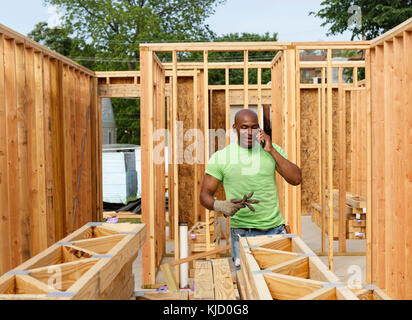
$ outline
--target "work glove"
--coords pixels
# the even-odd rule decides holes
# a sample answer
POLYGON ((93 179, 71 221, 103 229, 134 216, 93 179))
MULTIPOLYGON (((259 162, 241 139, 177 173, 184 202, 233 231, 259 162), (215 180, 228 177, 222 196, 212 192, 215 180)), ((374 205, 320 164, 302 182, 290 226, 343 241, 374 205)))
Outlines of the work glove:
POLYGON ((259 203, 259 200, 255 200, 249 199, 253 196, 253 192, 252 191, 249 195, 245 195, 242 199, 220 200, 215 200, 213 208, 214 211, 222 212, 225 216, 226 217, 230 217, 234 215, 241 209, 246 207, 247 206, 251 211, 255 212, 255 211, 254 207, 250 204, 254 204, 259 203))
POLYGON ((233 198, 232 200, 216 200, 214 201, 213 210, 219 212, 223 213, 225 217, 233 216, 233 215, 237 213, 238 210, 245 207, 246 206, 242 203, 236 203, 232 202, 233 198))

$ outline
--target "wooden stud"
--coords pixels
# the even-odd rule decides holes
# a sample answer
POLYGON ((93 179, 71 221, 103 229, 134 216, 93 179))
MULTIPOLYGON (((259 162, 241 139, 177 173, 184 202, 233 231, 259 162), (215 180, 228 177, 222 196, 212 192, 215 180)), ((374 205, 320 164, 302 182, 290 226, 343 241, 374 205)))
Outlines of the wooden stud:
POLYGON ((332 134, 333 126, 332 122, 333 120, 332 113, 333 115, 332 104, 332 89, 331 85, 332 81, 332 68, 331 64, 332 58, 332 50, 328 48, 327 55, 328 64, 327 71, 327 132, 328 154, 328 165, 327 169, 328 175, 327 183, 329 196, 328 194, 328 253, 329 251, 328 261, 329 269, 333 271, 333 195, 332 191, 333 187, 333 145, 332 134))
MULTIPOLYGON (((300 70, 299 66, 300 62, 300 50, 295 50, 295 88, 296 96, 295 103, 296 135, 296 165, 301 168, 302 167, 301 160, 301 112, 300 81, 300 70)), ((301 190, 302 186, 300 185, 294 187, 296 195, 295 194, 296 212, 296 234, 301 235, 301 216, 302 212, 301 207, 302 202, 301 199, 301 190)))
POLYGON ((26 96, 26 80, 25 57, 25 50, 23 44, 17 44, 15 48, 16 70, 16 84, 17 106, 17 120, 18 142, 18 155, 19 159, 18 166, 18 186, 19 192, 18 196, 19 200, 18 216, 20 221, 18 227, 21 231, 21 257, 23 262, 31 256, 31 239, 37 236, 30 231, 31 222, 35 225, 36 221, 30 221, 30 205, 32 205, 28 196, 26 195, 30 194, 29 184, 28 167, 29 160, 28 155, 28 122, 27 120, 28 108, 26 96))
MULTIPOLYGON (((384 128, 385 164, 384 172, 385 176, 385 182, 395 181, 395 169, 392 161, 393 157, 392 154, 395 149, 394 144, 395 140, 394 133, 394 112, 392 107, 393 103, 393 63, 394 59, 393 52, 393 42, 384 41, 384 114, 385 124, 384 128)), ((393 240, 396 236, 394 233, 391 222, 393 218, 393 201, 391 201, 393 196, 392 189, 392 183, 385 183, 384 190, 385 188, 385 252, 386 256, 385 271, 385 290, 389 296, 394 296, 396 293, 396 285, 395 281, 392 277, 392 273, 395 267, 395 263, 397 254, 396 250, 393 250, 393 240)))
POLYGON ((5 91, 6 126, 7 138, 7 170, 9 178, 8 181, 8 208, 10 213, 9 218, 9 229, 7 230, 10 238, 9 242, 11 250, 11 267, 14 267, 21 263, 21 239, 18 203, 19 190, 17 181, 18 173, 18 138, 17 115, 16 77, 15 40, 11 39, 5 39, 4 42, 5 91))
POLYGON ((35 94, 35 100, 34 98, 35 108, 36 142, 37 152, 37 164, 38 186, 38 203, 39 207, 38 214, 38 228, 36 231, 38 235, 39 250, 44 250, 48 247, 47 230, 47 213, 46 174, 45 140, 44 135, 45 131, 44 124, 44 106, 43 93, 44 89, 43 84, 44 83, 43 76, 43 54, 35 52, 34 55, 34 72, 35 94))
MULTIPOLYGON (((204 145, 205 165, 207 165, 208 160, 210 156, 209 143, 209 106, 208 83, 208 78, 209 80, 208 71, 208 51, 205 50, 203 53, 204 62, 204 84, 203 82, 204 90, 204 106, 203 104, 204 110, 204 145)), ((210 211, 206 209, 205 211, 206 235, 206 251, 210 251, 211 245, 209 221, 210 219, 210 211)))
MULTIPOLYGON (((177 52, 173 50, 173 90, 172 103, 173 141, 173 167, 174 175, 173 173, 174 185, 174 203, 174 246, 175 260, 180 259, 179 225, 179 220, 178 197, 178 166, 177 168, 178 160, 178 147, 176 126, 177 124, 178 94, 178 86, 177 63, 177 52)), ((180 276, 179 269, 177 266, 175 269, 175 277, 178 284, 180 281, 180 276)))
MULTIPOLYGON (((372 283, 372 258, 371 254, 372 228, 371 214, 372 206, 372 145, 371 136, 372 132, 371 103, 371 56, 370 49, 367 49, 365 55, 365 61, 366 65, 365 69, 366 91, 366 161, 366 196, 367 200, 366 213, 366 283, 370 284, 372 283)), ((400 278, 399 281, 403 281, 400 278)))
POLYGON ((262 69, 260 68, 258 68, 257 72, 258 90, 258 94, 257 109, 258 113, 259 125, 262 129, 263 128, 262 117, 262 77, 262 69))
POLYGON ((0 246, 0 273, 2 274, 11 268, 10 234, 9 228, 10 228, 8 196, 9 177, 7 159, 7 144, 3 143, 7 140, 7 110, 6 106, 5 69, 4 58, 5 60, 4 43, 4 35, 0 33, 0 142, 0 218, 0 237, 1 241, 0 246))
MULTIPOLYGON (((410 146, 405 148, 405 159, 410 159, 412 152, 411 148, 412 138, 411 130, 412 126, 412 91, 409 89, 412 83, 412 60, 410 54, 412 47, 412 31, 405 31, 403 35, 404 44, 403 42, 403 65, 404 75, 403 82, 404 105, 405 115, 404 120, 405 130, 404 132, 405 146, 410 146)), ((405 275, 405 279, 411 279, 412 275, 412 262, 411 264, 412 253, 408 246, 411 238, 412 240, 412 219, 409 213, 412 207, 412 197, 410 196, 412 193, 412 182, 410 178, 412 173, 412 166, 410 161, 406 161, 405 164, 406 175, 405 184, 405 224, 404 222, 405 228, 405 260, 406 264, 405 275)), ((410 299, 412 298, 412 287, 408 281, 405 290, 405 298, 410 299)))
POLYGON ((346 185, 346 113, 345 92, 342 87, 342 68, 338 69, 339 74, 338 79, 339 83, 338 96, 338 114, 339 128, 338 132, 339 146, 339 252, 346 252, 346 185))
POLYGON ((243 67, 244 74, 244 78, 243 82, 244 88, 244 109, 248 109, 249 107, 249 97, 248 99, 249 94, 248 89, 249 85, 248 74, 248 50, 244 50, 244 69, 243 67))

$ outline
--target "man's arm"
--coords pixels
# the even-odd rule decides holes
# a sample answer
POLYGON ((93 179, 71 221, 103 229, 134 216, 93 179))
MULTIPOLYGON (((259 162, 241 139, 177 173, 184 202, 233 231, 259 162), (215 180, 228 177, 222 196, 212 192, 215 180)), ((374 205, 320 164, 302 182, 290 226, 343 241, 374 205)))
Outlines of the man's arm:
POLYGON ((271 139, 263 130, 258 134, 258 142, 265 140, 265 145, 264 150, 270 153, 273 158, 276 162, 276 169, 283 178, 290 184, 295 186, 301 184, 302 178, 301 170, 298 166, 286 159, 273 147, 271 139))
POLYGON ((213 197, 219 185, 220 181, 214 177, 208 174, 205 174, 200 194, 200 201, 203 206, 208 209, 223 213, 225 217, 230 217, 236 214, 239 210, 247 205, 249 208, 250 203, 257 203, 260 202, 256 200, 247 204, 242 201, 242 199, 220 200, 215 200, 213 197))
POLYGON ((214 201, 214 197, 213 197, 219 187, 220 181, 214 177, 208 174, 205 174, 202 185, 200 193, 200 203, 206 208, 210 210, 213 210, 214 201))

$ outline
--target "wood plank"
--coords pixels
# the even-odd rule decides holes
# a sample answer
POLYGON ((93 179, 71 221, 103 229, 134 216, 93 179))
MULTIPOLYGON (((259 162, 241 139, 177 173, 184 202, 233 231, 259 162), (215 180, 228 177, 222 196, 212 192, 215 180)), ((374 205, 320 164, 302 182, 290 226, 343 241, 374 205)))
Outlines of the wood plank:
POLYGON ((346 252, 346 197, 346 152, 346 108, 345 92, 342 87, 342 82, 343 72, 342 68, 338 68, 339 75, 338 78, 339 83, 338 96, 338 119, 339 123, 338 128, 339 150, 338 152, 339 156, 339 201, 339 226, 338 230, 339 234, 339 252, 346 252))
MULTIPOLYGON (((71 127, 71 97, 73 96, 69 90, 70 86, 70 71, 68 66, 63 66, 63 87, 62 98, 63 104, 62 108, 63 132, 62 138, 65 149, 63 157, 65 186, 64 184, 65 200, 64 207, 65 209, 64 234, 68 234, 74 231, 73 228, 73 211, 74 207, 73 198, 73 185, 72 180, 73 176, 72 163, 72 150, 71 127)), ((80 215, 79 210, 76 214, 80 215)), ((84 168, 86 172, 88 168, 84 168)))
POLYGON ((146 226, 143 224, 135 224, 133 227, 135 233, 126 236, 118 245, 107 253, 114 257, 107 259, 103 258, 84 274, 82 278, 67 290, 77 293, 71 299, 97 299, 106 289, 112 282, 121 270, 119 267, 135 259, 139 250, 146 238, 146 226))
POLYGON ((195 270, 195 277, 194 279, 195 283, 195 287, 194 298, 198 299, 209 300, 214 300, 215 296, 213 283, 213 276, 212 265, 211 261, 197 260, 194 262, 195 270))
POLYGON ((213 259, 212 262, 213 274, 213 278, 215 294, 215 300, 237 300, 234 291, 233 282, 229 265, 228 259, 213 259))
POLYGON ((334 288, 322 288, 324 289, 320 289, 297 300, 338 300, 336 294, 336 289, 334 288))
POLYGON ((282 239, 271 242, 266 244, 260 245, 261 248, 271 249, 278 250, 287 251, 291 251, 292 249, 292 243, 291 239, 287 238, 282 238, 282 239))
POLYGON ((61 291, 65 291, 69 288, 80 279, 83 274, 84 274, 93 266, 100 260, 98 259, 85 259, 56 265, 51 265, 46 267, 35 269, 31 269, 30 277, 33 277, 38 280, 46 284, 53 289, 61 291))
POLYGON ((325 68, 322 68, 321 75, 322 73, 321 94, 321 134, 320 138, 321 142, 321 154, 320 158, 321 166, 321 178, 320 182, 321 188, 321 197, 320 199, 322 207, 321 234, 321 249, 323 253, 325 250, 326 219, 327 209, 325 190, 326 186, 326 178, 327 160, 326 155, 327 149, 326 126, 326 116, 327 112, 326 103, 326 79, 325 68))
POLYGON ((76 194, 77 204, 76 215, 74 223, 76 228, 82 225, 82 221, 80 216, 77 216, 77 212, 82 210, 83 206, 84 198, 83 194, 80 189, 81 185, 77 185, 82 182, 79 177, 80 171, 81 156, 81 152, 83 140, 84 116, 84 111, 82 105, 82 95, 81 90, 83 83, 79 72, 75 71, 75 103, 77 107, 75 115, 76 119, 75 124, 76 124, 75 137, 75 152, 72 150, 75 155, 75 161, 73 167, 77 168, 76 169, 76 194))
POLYGON ((8 271, 11 267, 10 240, 9 223, 8 190, 8 175, 7 152, 7 132, 6 128, 7 122, 7 111, 5 101, 5 76, 4 53, 4 36, 0 32, 0 237, 1 241, 0 246, 0 275, 8 271))
MULTIPOLYGON (((176 128, 177 124, 178 93, 177 53, 176 51, 173 51, 172 56, 173 61, 172 96, 172 114, 173 142, 172 146, 173 150, 173 157, 172 161, 173 165, 173 197, 174 195, 173 204, 174 206, 173 211, 174 215, 173 219, 174 233, 174 246, 175 260, 180 258, 179 219, 179 205, 178 201, 179 197, 179 188, 178 165, 178 153, 177 132, 176 128)), ((174 271, 176 280, 179 284, 180 280, 180 275, 179 268, 176 267, 174 271)))
POLYGON ((167 263, 165 264, 161 264, 160 267, 161 270, 165 279, 166 285, 167 283, 168 290, 174 291, 178 291, 179 290, 179 286, 177 281, 175 278, 174 274, 171 269, 171 264, 167 263))
MULTIPOLYGON (((405 124, 405 107, 407 98, 403 92, 410 89, 404 85, 404 76, 405 72, 404 65, 404 42, 402 37, 395 37, 393 41, 393 67, 393 93, 392 110, 394 123, 395 139, 393 142, 395 148, 392 154, 394 160, 392 164, 395 168, 393 185, 396 191, 394 200, 395 201, 392 213, 391 223, 393 227, 392 231, 395 238, 393 239, 393 246, 397 252, 396 261, 394 261, 394 274, 391 281, 396 281, 396 297, 401 298, 405 298, 406 283, 405 278, 405 271, 406 266, 405 261, 405 249, 408 242, 405 237, 405 210, 407 213, 405 206, 406 199, 405 196, 405 176, 407 176, 406 165, 406 155, 405 130, 409 129, 405 124)), ((370 258, 370 242, 367 237, 367 248, 370 258)), ((370 226, 367 222, 367 233, 370 233, 370 226)))
POLYGON ((145 292, 143 296, 137 298, 136 300, 189 300, 189 292, 185 291, 175 292, 165 291, 167 292, 145 292))
POLYGON ((236 273, 237 286, 240 298, 240 300, 248 300, 247 298, 247 294, 245 285, 245 280, 243 276, 243 274, 239 269, 236 273))
POLYGON ((146 224, 149 232, 149 241, 143 246, 143 260, 142 264, 143 272, 143 284, 150 284, 155 282, 154 258, 152 252, 154 239, 152 223, 153 225, 153 185, 152 168, 153 163, 151 154, 153 139, 152 141, 153 123, 152 115, 153 109, 153 76, 152 72, 153 68, 153 55, 149 50, 142 49, 140 54, 141 64, 141 73, 149 75, 146 77, 142 77, 141 116, 141 143, 142 147, 141 154, 142 168, 149 168, 142 171, 142 185, 148 186, 142 189, 142 222, 146 224))
POLYGON ((55 290, 44 283, 30 276, 26 275, 20 275, 16 276, 16 290, 15 294, 19 294, 17 295, 24 294, 46 294, 55 290))
POLYGON ((99 254, 105 254, 111 250, 113 248, 122 240, 127 236, 120 234, 119 235, 115 235, 105 236, 97 238, 91 239, 79 240, 74 242, 73 245, 77 246, 81 248, 90 250, 98 253, 99 254))
POLYGON ((305 279, 289 276, 278 274, 263 274, 264 277, 273 298, 277 300, 295 300, 303 297, 318 290, 323 288, 323 282, 313 280, 309 279, 305 279))
MULTIPOLYGON (((403 85, 405 119, 404 117, 405 134, 404 138, 406 147, 405 150, 405 159, 410 159, 412 156, 412 152, 411 148, 412 140, 412 92, 409 88, 412 86, 412 59, 409 53, 412 51, 412 32, 408 31, 403 33, 404 44, 403 48, 404 52, 403 57, 404 55, 404 74, 403 85)), ((411 279, 412 275, 412 251, 409 245, 409 242, 412 237, 412 218, 409 213, 412 208, 412 196, 411 198, 412 190, 412 166, 410 161, 405 161, 406 178, 405 181, 405 225, 406 228, 405 233, 405 260, 406 264, 405 279, 411 279)), ((405 298, 412 299, 412 286, 408 280, 405 292, 405 298)))
MULTIPOLYGON (((393 63, 394 59, 393 52, 393 42, 384 42, 384 110, 385 128, 384 126, 385 166, 384 171, 385 177, 385 181, 395 181, 395 167, 393 164, 393 153, 395 149, 394 143, 395 139, 394 135, 397 124, 394 123, 394 114, 392 105, 394 100, 393 93, 393 89, 394 85, 393 80, 393 63)), ((392 211, 394 207, 394 197, 392 183, 385 183, 385 240, 386 263, 385 266, 385 289, 389 296, 396 296, 396 284, 392 276, 395 269, 395 263, 397 255, 397 250, 394 250, 395 231, 392 223, 393 215, 392 211)))
POLYGON ((248 96, 249 91, 248 89, 249 85, 248 74, 248 50, 244 50, 244 66, 243 70, 244 76, 243 82, 244 88, 244 109, 248 109, 249 108, 248 101, 249 101, 248 96))
POLYGON ((298 255, 297 253, 287 252, 278 250, 268 249, 251 249, 251 251, 258 264, 261 269, 266 269, 270 267, 272 267, 278 264, 295 259, 298 255))
POLYGON ((54 202, 55 228, 55 236, 56 240, 62 239, 64 236, 63 230, 64 230, 63 220, 64 214, 64 186, 63 163, 61 159, 63 152, 61 152, 62 144, 61 130, 62 126, 61 119, 61 114, 62 106, 60 98, 61 90, 61 75, 59 62, 55 60, 50 62, 50 84, 51 98, 50 102, 51 110, 50 114, 51 116, 52 146, 52 154, 53 158, 52 162, 54 183, 53 190, 54 191, 53 198, 54 202))
MULTIPOLYGON (((35 231, 38 235, 39 250, 42 251, 48 247, 47 228, 47 208, 46 173, 45 140, 44 113, 44 102, 43 98, 44 94, 44 89, 43 85, 44 81, 43 76, 43 54, 35 52, 34 55, 34 75, 35 95, 34 99, 35 111, 34 117, 35 115, 36 137, 35 135, 37 152, 37 165, 36 169, 38 178, 37 179, 38 184, 37 188, 38 192, 37 194, 38 200, 38 221, 37 225, 38 227, 35 231)), ((36 252, 31 253, 35 254, 36 252)))
POLYGON ((0 34, 6 35, 6 38, 15 39, 17 43, 24 43, 26 48, 30 48, 41 52, 45 55, 49 56, 54 59, 57 59, 78 69, 92 76, 94 75, 94 72, 79 64, 60 54, 56 52, 51 50, 45 46, 39 44, 31 39, 16 32, 5 26, 0 24, 0 34))
POLYGON ((332 85, 332 68, 331 64, 332 58, 332 50, 328 48, 327 55, 328 66, 327 69, 327 139, 328 149, 327 153, 328 157, 327 164, 327 171, 328 175, 327 180, 327 184, 329 192, 328 201, 328 214, 329 212, 328 221, 328 250, 329 254, 328 259, 328 265, 330 270, 333 270, 333 201, 332 197, 333 179, 333 142, 332 138, 333 122, 332 90, 331 83, 332 85))
POLYGON ((30 199, 26 196, 31 193, 29 189, 28 168, 28 124, 27 117, 28 113, 26 99, 26 81, 25 58, 25 53, 24 46, 18 43, 15 48, 16 52, 16 83, 17 105, 17 119, 18 141, 18 154, 19 158, 18 169, 18 187, 20 191, 18 195, 19 201, 19 221, 21 232, 21 258, 23 262, 30 257, 31 236, 30 227, 30 199))
POLYGON ((273 267, 268 268, 274 273, 279 273, 281 274, 304 278, 309 278, 310 273, 309 268, 309 261, 308 257, 299 257, 282 263, 281 263, 273 267))
POLYGON ((259 300, 272 300, 272 297, 266 284, 262 274, 255 274, 254 272, 260 270, 259 266, 251 253, 250 249, 246 249, 247 245, 247 241, 246 238, 240 238, 239 241, 240 252, 241 268, 245 270, 245 277, 246 281, 250 287, 251 295, 252 299, 259 300))
POLYGON ((212 250, 203 252, 184 258, 170 262, 170 265, 175 266, 192 261, 202 259, 215 254, 225 251, 230 250, 231 245, 225 245, 227 246, 217 248, 212 250))
POLYGON ((19 204, 18 202, 19 196, 19 191, 18 180, 13 177, 19 177, 18 164, 18 145, 17 106, 16 83, 15 40, 4 40, 5 83, 5 97, 6 115, 7 149, 8 174, 9 174, 8 186, 9 222, 10 220, 9 230, 6 231, 10 233, 11 266, 14 267, 21 263, 21 236, 19 204))

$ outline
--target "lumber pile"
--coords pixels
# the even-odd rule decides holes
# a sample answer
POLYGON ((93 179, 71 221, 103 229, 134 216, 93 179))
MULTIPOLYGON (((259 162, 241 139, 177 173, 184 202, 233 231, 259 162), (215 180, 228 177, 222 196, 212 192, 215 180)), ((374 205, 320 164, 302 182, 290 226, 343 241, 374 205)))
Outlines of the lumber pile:
POLYGON ((236 298, 228 258, 221 258, 223 259, 201 260, 197 260, 194 262, 195 270, 194 285, 195 289, 194 294, 194 299, 203 300, 236 300, 236 298))
POLYGON ((283 235, 248 237, 240 238, 241 271, 238 275, 238 286, 241 298, 249 300, 358 300, 355 294, 339 281, 336 275, 332 273, 303 241, 296 234, 285 234, 283 235))
POLYGON ((124 223, 118 224, 96 223, 89 223, 62 240, 0 277, 0 300, 87 300, 130 299, 134 291, 134 278, 132 270, 132 265, 137 256, 139 250, 146 238, 146 225, 124 223))
MULTIPOLYGON (((196 223, 192 227, 188 232, 188 238, 189 252, 195 254, 207 252, 206 226, 206 223, 200 221, 196 223)), ((217 221, 215 212, 211 211, 210 214, 209 222, 210 250, 218 249, 220 241, 223 236, 221 225, 217 221)), ((195 271, 194 266, 194 262, 189 262, 189 277, 193 279, 195 271)), ((210 258, 219 258, 220 254, 214 254, 216 255, 210 256, 210 258)))
MULTIPOLYGON (((358 240, 361 239, 366 239, 366 199, 350 192, 346 192, 346 207, 345 211, 346 217, 346 238, 358 240)), ((333 190, 333 234, 334 240, 338 240, 339 230, 339 191, 336 189, 333 190)), ((312 203, 312 207, 314 210, 312 213, 312 221, 320 227, 322 226, 322 209, 320 203, 312 203)), ((326 223, 325 228, 327 234, 328 232, 328 212, 326 212, 326 223)), ((326 191, 326 204, 328 199, 326 191)))

